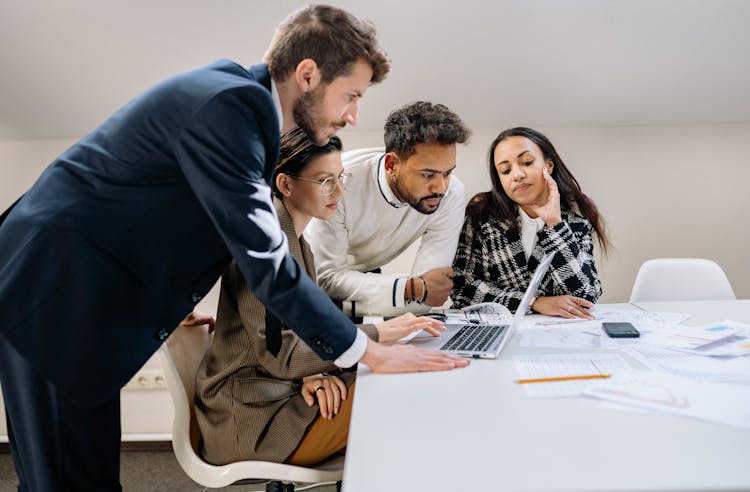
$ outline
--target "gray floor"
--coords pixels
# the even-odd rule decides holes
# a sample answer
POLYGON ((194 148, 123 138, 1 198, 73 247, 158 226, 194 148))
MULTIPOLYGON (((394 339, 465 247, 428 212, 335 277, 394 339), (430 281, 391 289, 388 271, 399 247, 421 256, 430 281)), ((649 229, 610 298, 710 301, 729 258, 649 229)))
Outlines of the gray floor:
MULTIPOLYGON (((207 489, 191 481, 183 472, 171 451, 148 451, 142 452, 129 451, 121 453, 121 483, 125 492, 201 492, 206 490, 236 492, 246 492, 266 489, 263 485, 255 485, 235 486, 218 489, 207 489)), ((0 453, 0 492, 16 492, 17 480, 11 457, 9 453, 0 453)), ((327 485, 308 490, 318 492, 335 492, 335 485, 327 485)))

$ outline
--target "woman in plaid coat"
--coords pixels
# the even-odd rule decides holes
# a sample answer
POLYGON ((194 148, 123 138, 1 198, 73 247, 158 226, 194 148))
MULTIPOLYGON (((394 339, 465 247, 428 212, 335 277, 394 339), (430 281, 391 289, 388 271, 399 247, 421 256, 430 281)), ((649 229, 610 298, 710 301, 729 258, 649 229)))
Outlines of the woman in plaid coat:
MULTIPOLYGON (((331 361, 324 361, 289 328, 278 322, 252 293, 234 261, 223 275, 214 339, 199 368, 196 378, 195 412, 202 439, 200 450, 202 458, 211 464, 224 464, 244 460, 265 460, 309 466, 343 449, 346 445, 355 372, 339 372, 331 361)), ((291 253, 301 267, 315 280, 314 257, 302 233, 312 216, 327 220, 332 216, 343 193, 343 168, 340 155, 341 141, 334 135, 326 145, 318 146, 298 127, 281 136, 280 159, 273 184, 275 209, 291 253)), ((374 325, 361 325, 361 329, 372 339, 383 342, 393 342, 420 328, 436 336, 444 329, 437 321, 408 314, 374 325)))
POLYGON ((594 318, 587 310, 598 300, 602 291, 595 264, 593 234, 605 252, 608 244, 603 222, 595 205, 581 190, 579 184, 565 165, 549 139, 539 132, 528 128, 519 127, 503 131, 490 145, 489 166, 492 190, 475 195, 468 204, 463 228, 453 266, 456 274, 452 298, 456 306, 462 307, 481 302, 498 302, 515 311, 535 269, 546 254, 556 254, 531 306, 534 312, 568 318, 594 318))

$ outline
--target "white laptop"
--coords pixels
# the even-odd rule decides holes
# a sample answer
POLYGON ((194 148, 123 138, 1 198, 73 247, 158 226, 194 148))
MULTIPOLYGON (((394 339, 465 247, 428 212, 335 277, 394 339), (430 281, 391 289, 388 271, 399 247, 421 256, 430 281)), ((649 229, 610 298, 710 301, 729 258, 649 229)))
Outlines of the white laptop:
POLYGON ((513 332, 518 326, 528 309, 542 280, 548 269, 554 255, 553 253, 544 258, 537 268, 517 309, 515 315, 510 323, 490 323, 472 321, 462 325, 447 324, 447 330, 439 338, 431 337, 416 337, 410 343, 421 348, 437 349, 465 357, 480 358, 496 358, 508 343, 513 332))

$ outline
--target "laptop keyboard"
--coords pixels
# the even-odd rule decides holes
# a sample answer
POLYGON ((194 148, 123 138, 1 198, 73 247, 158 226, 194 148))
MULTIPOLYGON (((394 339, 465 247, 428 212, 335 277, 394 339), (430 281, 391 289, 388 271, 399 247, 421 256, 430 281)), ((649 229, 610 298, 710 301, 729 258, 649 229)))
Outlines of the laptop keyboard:
POLYGON ((489 349, 507 326, 508 325, 464 325, 459 331, 440 348, 440 350, 461 351, 483 351, 489 349))

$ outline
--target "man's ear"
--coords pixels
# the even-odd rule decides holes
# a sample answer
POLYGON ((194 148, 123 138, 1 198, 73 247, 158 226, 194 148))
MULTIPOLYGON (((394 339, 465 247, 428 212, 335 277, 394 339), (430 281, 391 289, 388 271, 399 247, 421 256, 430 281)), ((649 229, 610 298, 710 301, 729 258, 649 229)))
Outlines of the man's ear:
POLYGON ((321 74, 316 62, 313 59, 307 58, 299 62, 293 75, 295 81, 301 92, 309 92, 315 89, 321 82, 321 74))
POLYGON ((393 152, 389 152, 385 154, 384 161, 384 166, 387 174, 394 173, 396 169, 400 163, 399 157, 393 152))
POLYGON ((287 196, 291 196, 291 178, 287 175, 283 173, 278 173, 275 179, 276 186, 282 195, 287 196))

